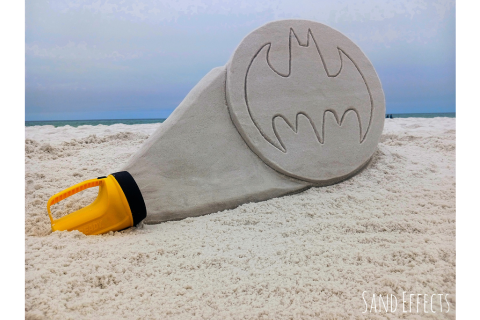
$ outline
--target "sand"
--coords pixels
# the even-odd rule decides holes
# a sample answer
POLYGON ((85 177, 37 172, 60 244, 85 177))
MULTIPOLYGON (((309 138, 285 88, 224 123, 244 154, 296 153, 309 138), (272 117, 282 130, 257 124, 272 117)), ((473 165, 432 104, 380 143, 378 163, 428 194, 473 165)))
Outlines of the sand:
MULTIPOLYGON (((160 124, 65 127, 26 127, 26 201, 25 224, 26 319, 33 319, 367 319, 426 318, 455 319, 455 118, 410 119, 387 119, 379 147, 372 161, 364 171, 347 181, 329 187, 313 188, 298 194, 256 203, 245 204, 237 208, 200 217, 154 225, 146 225, 100 236, 86 236, 76 231, 51 233, 45 204, 51 195, 76 183, 118 170, 160 124), (449 312, 434 304, 437 313, 424 314, 421 303, 419 312, 403 313, 401 304, 395 313, 377 312, 365 313, 364 290, 370 307, 372 294, 392 294, 401 299, 403 293, 448 294, 449 312)), ((94 189, 76 195, 53 207, 57 217, 87 205, 95 196, 94 189)))

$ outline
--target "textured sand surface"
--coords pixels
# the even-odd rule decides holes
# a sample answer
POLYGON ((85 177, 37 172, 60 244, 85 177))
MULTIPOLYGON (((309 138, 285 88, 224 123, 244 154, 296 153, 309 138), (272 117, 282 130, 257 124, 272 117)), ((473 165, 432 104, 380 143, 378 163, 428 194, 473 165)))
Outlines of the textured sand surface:
MULTIPOLYGON (((299 194, 241 206, 235 209, 195 218, 141 227, 99 236, 85 236, 78 232, 51 232, 46 209, 47 200, 55 193, 78 182, 116 171, 160 124, 68 127, 55 128, 51 126, 26 127, 26 211, 25 215, 26 249, 26 319, 352 319, 426 319, 455 319, 455 119, 442 118, 428 119, 386 119, 384 134, 374 159, 363 172, 349 180, 333 186, 310 189, 299 194), (403 313, 400 300, 396 313, 365 312, 364 291, 370 308, 372 294, 393 294, 401 300, 403 292, 419 294, 448 294, 449 312, 434 301, 435 314, 424 314, 422 303, 417 314, 415 304, 411 313, 403 313)), ((81 208, 95 198, 93 189, 76 195, 53 207, 57 217, 81 208)))

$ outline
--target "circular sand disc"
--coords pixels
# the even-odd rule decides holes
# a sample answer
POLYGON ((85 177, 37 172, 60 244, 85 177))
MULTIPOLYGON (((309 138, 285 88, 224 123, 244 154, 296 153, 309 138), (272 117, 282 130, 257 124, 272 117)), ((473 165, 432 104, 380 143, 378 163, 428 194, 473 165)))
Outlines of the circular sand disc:
POLYGON ((360 49, 349 39, 338 31, 317 22, 301 20, 283 20, 269 23, 255 30, 243 39, 227 65, 226 97, 231 117, 237 129, 250 148, 270 167, 288 176, 322 185, 333 183, 353 175, 366 165, 375 151, 383 128, 385 113, 385 101, 380 81, 371 63, 360 49))

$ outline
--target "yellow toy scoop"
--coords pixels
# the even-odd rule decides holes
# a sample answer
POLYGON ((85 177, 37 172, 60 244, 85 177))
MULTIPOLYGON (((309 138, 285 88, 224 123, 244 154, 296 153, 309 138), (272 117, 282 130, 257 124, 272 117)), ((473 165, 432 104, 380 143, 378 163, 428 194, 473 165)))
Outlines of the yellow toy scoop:
POLYGON ((92 235, 105 233, 111 231, 118 231, 136 225, 146 217, 146 207, 141 193, 133 177, 127 171, 121 171, 110 175, 106 177, 100 177, 96 179, 91 179, 75 185, 56 194, 50 198, 47 204, 47 209, 51 223, 52 231, 74 230, 78 230, 86 235, 92 235), (79 192, 97 186, 99 187, 98 195, 94 202, 83 208, 58 219, 53 219, 50 208, 53 205, 79 192))

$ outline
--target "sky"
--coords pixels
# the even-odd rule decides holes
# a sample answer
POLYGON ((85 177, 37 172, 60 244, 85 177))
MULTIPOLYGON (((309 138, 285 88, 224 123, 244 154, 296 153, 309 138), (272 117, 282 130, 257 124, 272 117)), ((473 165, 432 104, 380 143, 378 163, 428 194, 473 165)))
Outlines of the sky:
POLYGON ((307 19, 323 23, 343 33, 358 45, 372 62, 381 80, 386 100, 387 113, 455 112, 455 0, 424 1, 420 0, 398 1, 378 0, 352 1, 284 0, 263 2, 256 0, 211 1, 131 0, 26 0, 25 7, 25 116, 27 121, 40 120, 126 119, 166 118, 200 79, 214 67, 225 65, 237 46, 248 33, 268 22, 281 19, 307 19))

